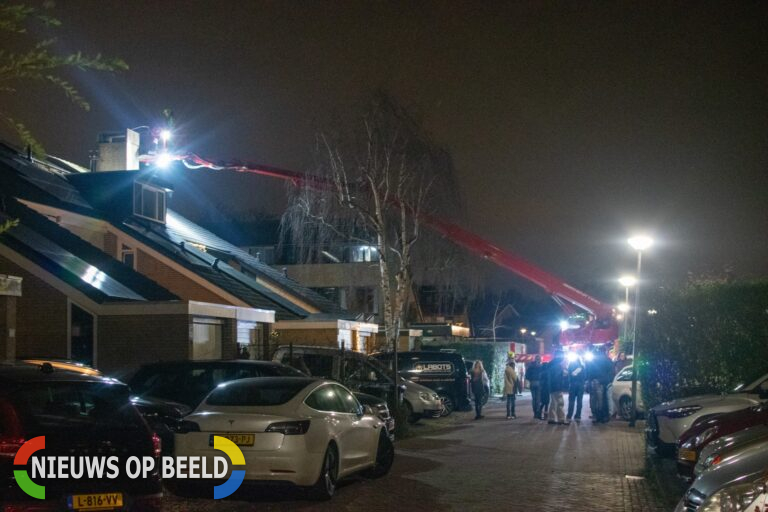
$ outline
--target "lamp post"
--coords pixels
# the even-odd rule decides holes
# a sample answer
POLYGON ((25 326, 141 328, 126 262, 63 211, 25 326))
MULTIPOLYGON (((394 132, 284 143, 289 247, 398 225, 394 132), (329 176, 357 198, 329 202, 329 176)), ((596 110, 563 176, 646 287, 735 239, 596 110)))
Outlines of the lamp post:
POLYGON ((623 339, 625 343, 627 342, 628 326, 629 322, 628 313, 630 309, 629 300, 629 288, 634 286, 637 284, 637 280, 634 276, 628 275, 623 275, 618 280, 621 285, 625 287, 625 302, 619 306, 619 310, 624 314, 623 339))
POLYGON ((637 251, 637 268, 635 294, 635 300, 633 318, 633 332, 632 355, 633 359, 632 366, 632 383, 631 390, 632 408, 630 418, 629 426, 633 428, 636 424, 637 414, 636 406, 637 400, 637 378, 638 368, 637 357, 638 311, 640 308, 639 296, 640 288, 639 282, 641 275, 642 253, 653 244, 653 240, 647 236, 641 235, 629 238, 628 242, 631 247, 637 251))

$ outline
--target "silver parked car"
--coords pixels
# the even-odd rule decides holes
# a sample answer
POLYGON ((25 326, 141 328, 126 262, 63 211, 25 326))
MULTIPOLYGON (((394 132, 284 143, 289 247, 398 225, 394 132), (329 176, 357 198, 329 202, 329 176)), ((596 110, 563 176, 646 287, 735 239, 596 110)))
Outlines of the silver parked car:
POLYGON ((697 463, 694 469, 694 474, 697 476, 715 463, 718 463, 730 453, 735 450, 740 449, 752 443, 761 442, 768 439, 768 425, 759 425, 753 427, 747 428, 734 433, 719 438, 706 445, 702 450, 697 463))
POLYGON ((721 462, 710 467, 701 473, 692 484, 678 504, 674 512, 712 512, 721 510, 719 504, 715 507, 715 496, 726 487, 736 483, 753 482, 764 476, 768 467, 768 440, 758 443, 749 445, 728 454, 721 462))

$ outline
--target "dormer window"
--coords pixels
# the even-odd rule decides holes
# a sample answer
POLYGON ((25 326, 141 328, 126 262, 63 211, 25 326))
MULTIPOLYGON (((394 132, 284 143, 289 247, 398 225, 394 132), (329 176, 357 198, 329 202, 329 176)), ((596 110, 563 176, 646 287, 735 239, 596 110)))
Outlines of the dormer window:
POLYGON ((134 182, 133 207, 133 212, 136 216, 157 222, 165 223, 166 215, 166 190, 162 188, 139 182, 134 182))

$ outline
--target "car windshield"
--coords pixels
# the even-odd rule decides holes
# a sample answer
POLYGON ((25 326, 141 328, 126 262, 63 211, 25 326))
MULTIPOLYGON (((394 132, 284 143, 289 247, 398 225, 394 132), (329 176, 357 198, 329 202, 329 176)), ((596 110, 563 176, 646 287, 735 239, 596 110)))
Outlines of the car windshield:
POLYGON ((16 392, 14 398, 22 407, 22 412, 28 420, 42 427, 64 428, 69 427, 78 428, 107 427, 111 429, 129 429, 136 428, 140 422, 133 407, 130 402, 128 388, 121 384, 93 382, 45 382, 28 384, 16 392))
POLYGON ((235 381, 219 385, 206 399, 206 404, 216 406, 272 406, 284 404, 293 398, 311 382, 305 379, 255 380, 247 380, 235 381))
POLYGON ((767 375, 764 371, 759 374, 752 376, 752 378, 746 380, 738 385, 729 392, 733 393, 745 393, 752 392, 764 381, 768 378, 768 373, 767 375))
POLYGON ((275 376, 290 377, 307 377, 308 375, 295 368, 289 366, 283 365, 275 365, 269 367, 269 371, 264 371, 265 375, 268 374, 275 376))

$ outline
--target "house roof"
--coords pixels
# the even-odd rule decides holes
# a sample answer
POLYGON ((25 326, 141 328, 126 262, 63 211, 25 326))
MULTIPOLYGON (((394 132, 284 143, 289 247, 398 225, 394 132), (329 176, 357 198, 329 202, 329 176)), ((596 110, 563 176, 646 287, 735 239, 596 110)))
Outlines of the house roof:
POLYGON ((0 219, 18 219, 19 224, 0 235, 0 242, 99 303, 133 301, 163 301, 178 300, 178 297, 164 288, 66 230, 50 220, 12 198, 5 198, 4 212, 0 212, 0 219))
MULTIPOLYGON (((290 320, 310 317, 313 313, 311 307, 324 314, 346 319, 352 316, 321 295, 288 278, 222 238, 194 223, 168 208, 165 225, 132 216, 133 183, 138 181, 171 190, 172 186, 152 172, 142 171, 115 171, 95 173, 85 173, 27 159, 10 147, 0 145, 0 191, 11 190, 13 196, 106 221, 124 232, 157 250, 216 286, 237 297, 252 307, 274 310, 278 320, 290 320), (297 298, 292 301, 286 295, 297 298)), ((61 230, 51 236, 66 236, 67 231, 47 221, 61 230)), ((72 250, 86 251, 93 260, 94 255, 81 245, 72 250)), ((104 253, 107 259, 114 260, 104 253)))

